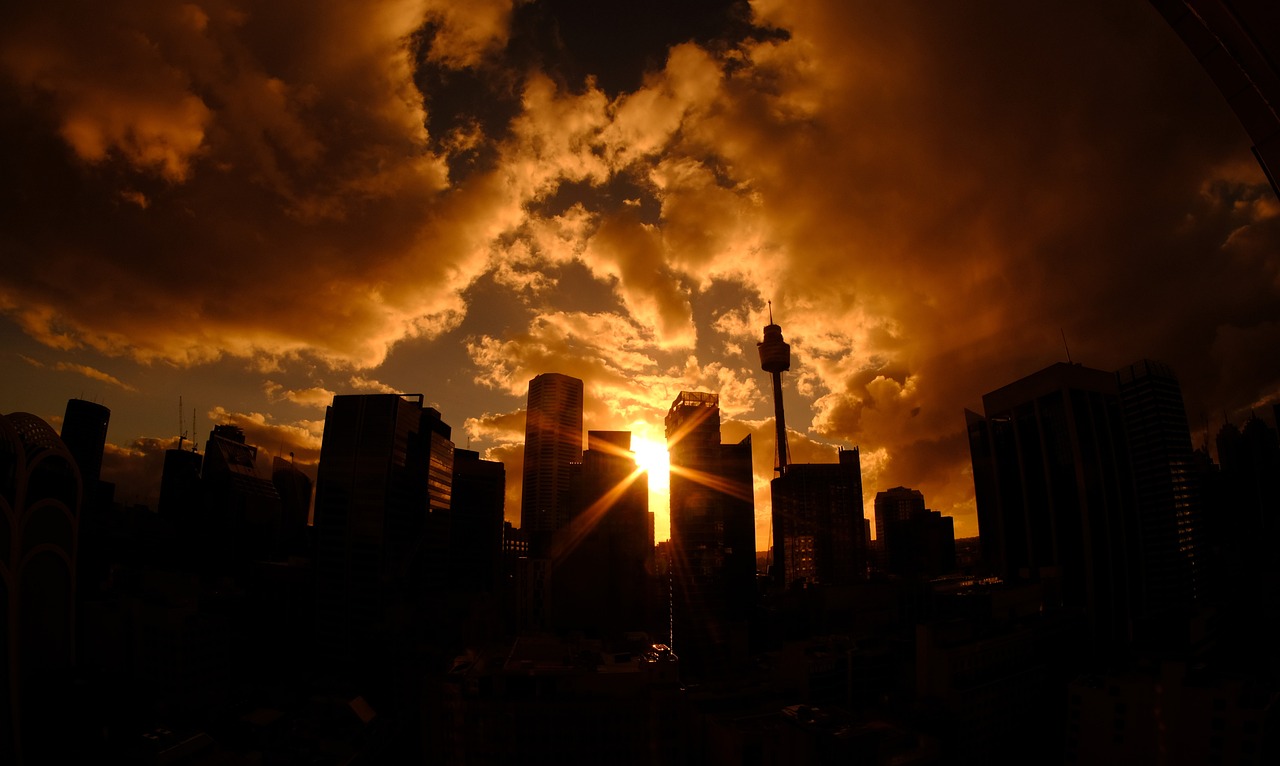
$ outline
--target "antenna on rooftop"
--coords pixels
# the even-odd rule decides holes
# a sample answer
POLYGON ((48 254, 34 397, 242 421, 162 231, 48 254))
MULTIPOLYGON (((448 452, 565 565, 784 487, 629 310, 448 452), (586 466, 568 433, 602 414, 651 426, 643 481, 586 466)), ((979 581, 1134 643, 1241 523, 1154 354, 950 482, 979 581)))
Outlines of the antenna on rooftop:
POLYGON ((1067 340, 1064 329, 1060 328, 1060 332, 1064 343, 1064 348, 1066 352, 1068 363, 1071 365, 1072 361, 1067 340))
POLYGON ((183 404, 181 394, 179 400, 178 414, 179 414, 179 434, 177 450, 182 451, 183 442, 186 440, 187 434, 184 429, 183 414, 183 404))

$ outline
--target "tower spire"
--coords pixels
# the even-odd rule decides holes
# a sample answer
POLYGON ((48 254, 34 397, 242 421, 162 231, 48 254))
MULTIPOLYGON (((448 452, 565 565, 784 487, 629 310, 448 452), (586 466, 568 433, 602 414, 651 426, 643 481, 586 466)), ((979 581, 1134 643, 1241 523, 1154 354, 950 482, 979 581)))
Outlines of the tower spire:
POLYGON ((776 434, 776 473, 783 474, 789 461, 789 452, 787 443, 781 380, 781 373, 788 370, 790 365, 790 347, 783 339, 781 328, 773 320, 770 300, 769 303, 769 324, 764 328, 762 341, 757 344, 763 370, 770 373, 772 378, 776 434))

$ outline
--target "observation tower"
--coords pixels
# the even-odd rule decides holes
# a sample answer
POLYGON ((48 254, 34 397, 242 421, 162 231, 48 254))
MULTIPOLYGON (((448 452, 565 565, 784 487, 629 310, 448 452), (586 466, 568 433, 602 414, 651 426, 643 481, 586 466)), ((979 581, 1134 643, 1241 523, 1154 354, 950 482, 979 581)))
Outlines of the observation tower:
POLYGON ((781 327, 773 322, 770 300, 769 305, 769 324, 763 329, 763 340, 757 344, 762 369, 770 373, 772 378, 776 433, 776 464, 775 471, 780 475, 784 473, 789 461, 784 413, 781 373, 790 369, 790 346, 783 339, 781 327))

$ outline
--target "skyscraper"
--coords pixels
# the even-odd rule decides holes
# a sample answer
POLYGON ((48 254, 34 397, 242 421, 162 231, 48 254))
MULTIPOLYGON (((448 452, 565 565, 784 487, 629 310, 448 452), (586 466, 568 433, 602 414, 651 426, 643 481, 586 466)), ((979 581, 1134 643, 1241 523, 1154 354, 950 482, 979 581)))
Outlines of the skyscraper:
POLYGON ((91 597, 101 590, 100 586, 109 578, 111 545, 108 530, 108 521, 114 497, 114 484, 101 481, 100 476, 111 410, 102 405, 79 399, 70 399, 67 404, 61 430, 61 439, 79 467, 83 488, 80 515, 77 570, 79 598, 91 597))
POLYGON ((552 547, 552 601, 556 626, 563 630, 580 630, 589 636, 610 637, 648 628, 648 586, 646 566, 654 550, 646 473, 638 468, 631 447, 630 431, 590 431, 587 448, 574 478, 572 520, 556 533, 552 547))
POLYGON ((505 486, 505 469, 502 462, 483 460, 476 451, 457 449, 454 453, 451 508, 450 573, 456 589, 462 592, 493 592, 497 588, 503 569, 505 486))
POLYGON ((1176 376, 1168 366, 1146 359, 1116 371, 1134 477, 1144 565, 1144 585, 1141 595, 1141 613, 1151 615, 1188 604, 1195 596, 1204 561, 1199 532, 1200 497, 1193 467, 1193 456, 1184 402, 1176 376))
POLYGON ((247 444, 242 430, 236 426, 222 424, 214 427, 206 443, 201 479, 204 507, 204 519, 197 533, 209 560, 266 559, 277 548, 282 523, 280 496, 274 484, 257 474, 257 447, 247 444))
POLYGON ((878 492, 874 501, 875 527, 877 539, 883 547, 887 534, 887 527, 896 522, 909 520, 926 512, 923 495, 920 491, 899 486, 888 490, 878 492))
POLYGON ((93 496, 98 492, 97 485, 100 479, 102 461, 110 416, 110 410, 103 405, 79 399, 70 399, 67 404, 62 425, 61 438, 79 466, 82 480, 87 499, 97 499, 93 496))
POLYGON ((80 474, 75 459, 54 430, 40 418, 27 413, 0 414, 0 534, 4 541, 0 564, 0 600, 5 616, 0 625, 0 743, 4 763, 67 761, 66 700, 72 695, 71 680, 75 660, 77 543, 81 494, 80 474))
POLYGON ((985 416, 967 412, 983 558, 1006 580, 1039 580, 1045 584, 1047 606, 1076 608, 1084 611, 1093 640, 1103 645, 1128 640, 1134 592, 1140 576, 1134 490, 1115 374, 1061 362, 983 396, 985 416))
POLYGON ((431 434, 437 429, 438 413, 422 407, 422 395, 337 395, 327 411, 316 485, 315 511, 317 596, 315 640, 322 673, 340 681, 388 660, 389 632, 405 628, 395 622, 403 611, 395 608, 412 600, 422 584, 413 581, 416 558, 422 551, 430 504, 431 434))
POLYGON ((566 523, 568 514, 568 497, 570 490, 570 465, 582 460, 583 384, 581 380, 558 373, 542 373, 529 382, 526 415, 521 516, 521 526, 527 537, 532 558, 546 556, 552 534, 566 523))
POLYGON ((682 665, 696 672, 714 672, 714 666, 726 659, 753 602, 755 558, 753 481, 750 437, 735 445, 721 445, 718 394, 682 391, 675 399, 665 420, 671 469, 670 492, 673 575, 673 648, 681 655, 682 665))
POLYGON ((313 487, 313 481, 294 465, 291 452, 289 461, 277 455, 272 461, 272 482, 276 489, 281 501, 281 518, 280 551, 285 555, 304 552, 306 548, 305 542, 307 537, 306 531, 310 512, 313 487))
POLYGON ((954 519, 927 509, 921 492, 901 486, 877 493, 874 503, 878 545, 880 552, 879 566, 882 570, 901 577, 934 576, 953 571, 955 564, 954 519))
POLYGON ((775 581, 784 586, 800 584, 847 584, 865 579, 867 542, 864 533, 860 452, 856 449, 839 451, 837 464, 790 464, 782 475, 771 481, 774 548, 773 571, 775 581))

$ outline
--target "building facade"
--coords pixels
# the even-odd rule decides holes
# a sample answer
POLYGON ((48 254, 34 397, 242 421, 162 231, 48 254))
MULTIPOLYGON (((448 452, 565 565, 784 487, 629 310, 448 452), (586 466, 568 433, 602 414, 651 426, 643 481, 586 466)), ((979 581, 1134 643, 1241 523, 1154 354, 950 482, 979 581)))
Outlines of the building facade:
POLYGON ((1059 363, 983 396, 985 416, 967 412, 983 557, 1005 581, 1038 580, 1045 584, 1046 606, 1082 610, 1088 619, 1090 638, 1097 644, 1115 644, 1129 640, 1135 590, 1140 578, 1139 536, 1134 489, 1116 375, 1075 364, 1059 363))
POLYGON ((860 452, 856 449, 840 450, 836 464, 791 464, 771 484, 774 547, 772 567, 775 582, 785 587, 814 584, 848 584, 866 579, 867 541, 864 536, 860 452))
POLYGON ((521 509, 521 528, 526 534, 532 557, 545 556, 553 533, 565 524, 569 513, 570 465, 579 462, 582 456, 583 406, 583 384, 581 380, 558 373, 542 373, 529 382, 526 417, 521 509))
POLYGON ((673 614, 672 647, 692 673, 713 673, 716 667, 740 648, 741 627, 753 603, 755 588, 755 554, 753 480, 750 436, 737 444, 721 444, 718 394, 682 391, 672 404, 665 421, 671 469, 670 489, 673 583, 672 608, 673 614))
POLYGON ((422 406, 422 395, 337 395, 327 411, 317 478, 314 520, 316 543, 316 651, 322 677, 337 681, 368 673, 372 666, 387 658, 385 648, 408 627, 395 621, 420 594, 424 583, 415 580, 423 571, 421 564, 430 505, 431 436, 435 418, 422 406))

